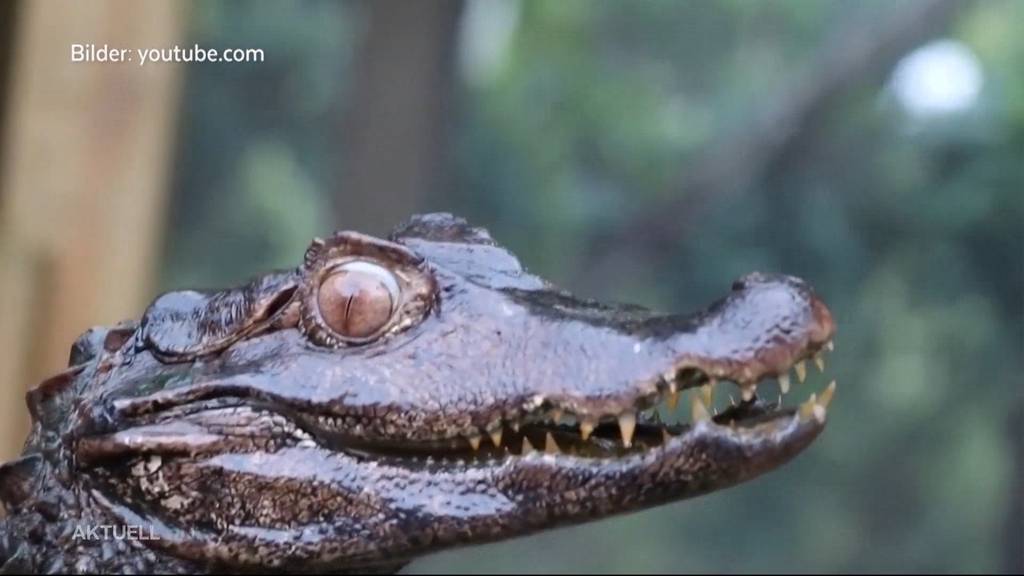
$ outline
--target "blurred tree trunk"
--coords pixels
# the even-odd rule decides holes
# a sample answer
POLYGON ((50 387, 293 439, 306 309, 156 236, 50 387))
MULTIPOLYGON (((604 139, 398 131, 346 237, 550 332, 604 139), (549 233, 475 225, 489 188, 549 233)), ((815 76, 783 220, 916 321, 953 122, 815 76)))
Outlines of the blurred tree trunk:
POLYGON ((136 2, 110 0, 90 3, 26 2, 19 4, 4 110, 0 206, 0 373, 0 461, 19 453, 29 424, 23 398, 25 389, 66 365, 70 345, 89 325, 106 324, 137 315, 150 295, 151 277, 159 238, 181 67, 169 65, 140 67, 137 63, 72 63, 70 57, 71 43, 91 42, 129 49, 172 46, 181 38, 185 21, 180 6, 168 1, 136 2))
POLYGON ((335 224, 375 233, 384 233, 421 205, 425 195, 447 184, 449 118, 448 107, 452 85, 457 27, 462 7, 462 0, 374 0, 365 7, 369 10, 367 33, 355 68, 355 79, 343 129, 343 177, 335 198, 335 224))
MULTIPOLYGON (((20 2, 12 0, 0 3, 0 134, 3 134, 4 124, 4 116, 2 111, 6 109, 6 101, 9 90, 9 78, 11 74, 11 55, 15 42, 14 37, 15 25, 17 17, 17 10, 20 2)), ((3 139, 0 137, 0 159, 3 155, 3 139)), ((0 187, 0 205, 2 205, 2 187, 0 187)), ((3 172, 0 164, 0 181, 2 181, 3 172)))

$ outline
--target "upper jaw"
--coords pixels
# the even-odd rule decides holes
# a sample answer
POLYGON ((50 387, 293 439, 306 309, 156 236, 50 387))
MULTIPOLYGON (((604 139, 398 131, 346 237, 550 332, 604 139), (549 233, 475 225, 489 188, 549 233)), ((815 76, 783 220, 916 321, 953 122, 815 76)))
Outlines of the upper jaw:
MULTIPOLYGON (((664 404, 674 409, 683 390, 700 387, 702 392, 694 397, 701 399, 709 410, 715 387, 719 382, 728 381, 739 388, 737 396, 746 402, 755 398, 758 384, 770 378, 777 379, 783 395, 790 389, 791 371, 801 383, 807 372, 807 361, 812 360, 823 372, 826 352, 831 349, 835 329, 830 311, 805 283, 797 278, 754 273, 735 282, 731 293, 702 312, 688 317, 651 317, 633 329, 639 338, 632 345, 632 353, 643 354, 654 348, 667 360, 646 378, 623 383, 611 391, 605 386, 600 394, 591 394, 588 386, 569 387, 552 393, 539 393, 527 399, 524 408, 527 422, 546 419, 557 425, 560 418, 573 420, 584 437, 604 422, 619 422, 624 443, 628 446, 636 422, 643 422, 642 411, 664 404)), ((828 401, 832 392, 826 391, 828 401)))

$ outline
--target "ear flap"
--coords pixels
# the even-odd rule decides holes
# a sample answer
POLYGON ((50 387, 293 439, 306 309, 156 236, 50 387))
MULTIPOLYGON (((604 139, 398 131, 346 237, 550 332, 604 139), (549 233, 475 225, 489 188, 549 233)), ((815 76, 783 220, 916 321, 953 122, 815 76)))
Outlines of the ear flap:
POLYGON ((241 338, 258 332, 268 327, 281 310, 291 301, 298 285, 298 275, 293 271, 262 276, 244 287, 216 292, 180 291, 167 293, 157 298, 147 310, 141 322, 142 340, 162 359, 169 361, 187 361, 199 355, 213 353, 225 348, 241 338))
POLYGON ((76 377, 85 370, 85 365, 79 364, 50 377, 31 389, 26 394, 26 402, 33 420, 46 426, 51 425, 57 425, 57 421, 66 415, 67 407, 67 401, 62 401, 61 397, 66 397, 65 393, 72 389, 76 377))
POLYGON ((31 454, 0 465, 0 500, 8 510, 15 510, 21 507, 35 491, 36 486, 40 480, 39 476, 42 465, 42 457, 38 454, 31 454))

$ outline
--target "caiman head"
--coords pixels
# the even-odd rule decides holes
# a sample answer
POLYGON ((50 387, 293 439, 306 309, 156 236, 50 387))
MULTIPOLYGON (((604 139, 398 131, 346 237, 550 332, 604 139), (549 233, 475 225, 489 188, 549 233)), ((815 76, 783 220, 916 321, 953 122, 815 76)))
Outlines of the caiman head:
MULTIPOLYGON (((757 385, 772 378, 787 392, 791 370, 803 381, 807 359, 820 363, 835 330, 829 311, 806 283, 793 277, 754 273, 736 281, 724 297, 696 315, 658 315, 638 307, 600 304, 574 297, 529 273, 485 232, 445 213, 414 217, 385 240, 347 231, 314 241, 297 269, 267 275, 237 289, 208 293, 186 291, 163 294, 136 324, 89 332, 75 345, 71 368, 29 392, 35 427, 23 460, 45 461, 49 477, 71 484, 107 524, 144 527, 148 549, 198 569, 364 570, 396 567, 419 555, 450 546, 495 540, 700 495, 750 479, 787 461, 811 443, 823 429, 834 386, 790 408, 758 398, 757 385), (742 401, 714 415, 709 400, 717 383, 735 386, 742 401), (686 390, 688 419, 661 421, 686 390)), ((17 509, 34 498, 27 488, 17 509)))

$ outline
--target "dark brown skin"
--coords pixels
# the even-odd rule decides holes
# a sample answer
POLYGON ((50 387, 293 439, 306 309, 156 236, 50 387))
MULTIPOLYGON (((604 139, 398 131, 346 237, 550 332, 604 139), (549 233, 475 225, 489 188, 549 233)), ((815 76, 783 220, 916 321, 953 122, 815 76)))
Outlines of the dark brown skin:
POLYGON ((727 296, 694 316, 659 316, 638 307, 608 306, 575 298, 523 270, 514 256, 494 243, 486 232, 444 213, 415 217, 384 240, 346 231, 313 243, 298 269, 266 275, 240 288, 215 293, 173 292, 156 299, 139 323, 89 331, 74 345, 70 369, 33 388, 27 398, 35 423, 22 458, 0 467, 0 496, 11 513, 0 527, 1 571, 58 572, 285 570, 299 572, 395 570, 418 556, 451 546, 497 540, 700 495, 748 480, 787 461, 811 443, 823 429, 833 388, 789 410, 758 400, 755 386, 767 378, 787 379, 790 369, 828 349, 834 329, 829 311, 805 283, 792 277, 752 274, 736 282, 727 296), (679 391, 704 386, 692 396, 692 423, 662 425, 642 410, 678 400, 679 391), (723 379, 738 385, 745 401, 711 418, 702 397, 723 379), (150 540, 83 537, 81 529, 99 525, 139 527, 150 540))

